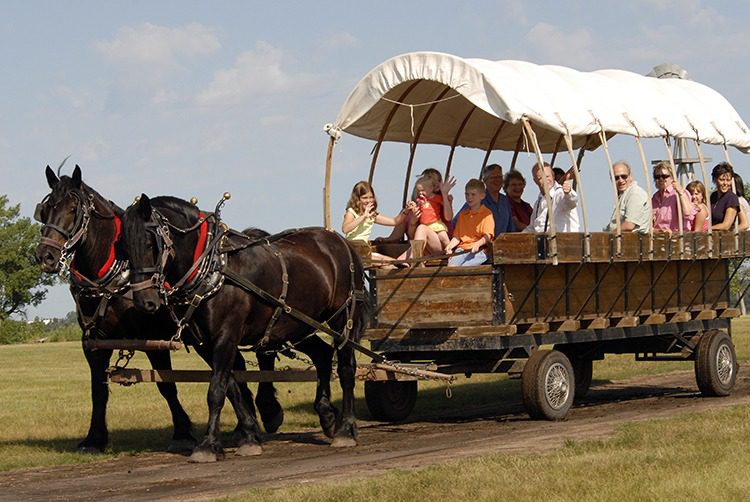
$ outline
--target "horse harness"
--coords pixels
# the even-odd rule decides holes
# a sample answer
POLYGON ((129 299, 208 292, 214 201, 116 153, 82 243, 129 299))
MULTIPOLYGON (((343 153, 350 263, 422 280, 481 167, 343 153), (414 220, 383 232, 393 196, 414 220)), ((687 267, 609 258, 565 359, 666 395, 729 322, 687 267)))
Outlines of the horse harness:
POLYGON ((50 198, 51 193, 35 207, 34 219, 42 224, 43 228, 50 228, 64 237, 66 241, 61 245, 56 241, 45 236, 40 237, 40 244, 46 245, 60 251, 59 265, 62 274, 69 269, 69 279, 72 295, 83 324, 83 337, 88 338, 100 319, 104 316, 109 302, 113 295, 126 295, 129 288, 129 273, 127 260, 117 259, 114 248, 119 238, 121 221, 114 211, 109 215, 99 212, 94 203, 94 195, 81 190, 81 194, 71 190, 70 195, 77 199, 76 215, 72 229, 68 230, 56 225, 44 221, 43 211, 50 198), (74 256, 78 246, 85 241, 92 215, 105 219, 113 219, 115 226, 115 235, 107 262, 98 272, 97 277, 92 279, 76 271, 74 256), (79 299, 83 298, 100 298, 98 305, 92 316, 85 316, 79 299))
MULTIPOLYGON (((377 360, 386 360, 383 356, 367 349, 350 338, 357 301, 365 298, 365 291, 356 289, 356 271, 353 252, 344 241, 349 254, 350 291, 346 301, 335 313, 322 323, 286 303, 289 286, 289 279, 287 265, 282 253, 275 247, 275 243, 301 229, 291 229, 276 235, 254 239, 229 228, 212 213, 207 217, 201 215, 197 223, 186 229, 179 229, 153 208, 151 219, 146 224, 146 230, 154 235, 159 255, 156 260, 157 265, 133 272, 141 274, 152 273, 150 277, 143 281, 130 285, 133 291, 156 286, 178 327, 173 340, 180 341, 182 332, 201 303, 220 289, 226 279, 275 307, 261 340, 252 346, 253 350, 267 346, 276 323, 282 314, 287 314, 315 329, 331 336, 337 343, 339 348, 349 344, 377 360), (273 295, 239 274, 227 267, 227 256, 242 249, 263 244, 269 246, 273 255, 280 261, 282 289, 279 296, 273 295), (170 258, 174 256, 174 246, 169 232, 170 228, 184 234, 195 230, 210 220, 210 237, 201 255, 195 259, 193 265, 174 286, 166 284, 164 271, 170 258), (348 317, 342 334, 329 327, 327 323, 345 311, 348 317), (182 316, 176 314, 173 303, 186 305, 187 309, 182 316), (169 298, 177 298, 178 302, 170 302, 169 298)), ((192 330, 197 339, 196 330, 192 330)), ((314 331, 307 337, 315 335, 314 331)), ((197 340, 200 345, 203 340, 197 340)))

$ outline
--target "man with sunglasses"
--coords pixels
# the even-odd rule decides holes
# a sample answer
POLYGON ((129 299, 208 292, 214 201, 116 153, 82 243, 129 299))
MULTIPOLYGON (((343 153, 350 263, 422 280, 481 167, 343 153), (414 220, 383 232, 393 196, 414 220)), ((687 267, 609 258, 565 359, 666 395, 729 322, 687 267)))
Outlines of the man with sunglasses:
POLYGON ((618 203, 613 213, 610 223, 604 231, 615 231, 617 227, 616 222, 619 217, 621 231, 631 231, 645 234, 650 231, 652 218, 652 205, 647 193, 633 180, 630 167, 625 161, 618 161, 613 166, 614 180, 618 194, 618 203))

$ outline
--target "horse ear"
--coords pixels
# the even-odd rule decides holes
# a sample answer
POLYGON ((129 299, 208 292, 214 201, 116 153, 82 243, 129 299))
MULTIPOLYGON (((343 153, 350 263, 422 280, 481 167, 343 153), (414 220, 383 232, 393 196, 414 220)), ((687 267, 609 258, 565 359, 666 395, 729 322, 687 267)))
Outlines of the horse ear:
POLYGON ((150 200, 146 194, 142 193, 139 200, 138 205, 138 209, 139 213, 143 218, 145 220, 151 220, 152 209, 151 205, 150 200))
POLYGON ((59 179, 49 165, 47 165, 45 172, 45 173, 49 188, 53 189, 59 181, 59 179))
POLYGON ((80 188, 82 182, 81 169, 77 163, 72 174, 72 179, 74 183, 77 188, 80 188))

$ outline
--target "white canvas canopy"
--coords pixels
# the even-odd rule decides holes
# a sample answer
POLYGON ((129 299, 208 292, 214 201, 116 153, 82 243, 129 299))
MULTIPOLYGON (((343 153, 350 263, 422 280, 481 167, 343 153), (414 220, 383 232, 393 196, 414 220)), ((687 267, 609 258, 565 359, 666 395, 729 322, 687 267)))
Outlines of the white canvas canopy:
POLYGON ((561 134, 569 133, 575 147, 594 148, 599 145, 598 132, 646 137, 669 137, 699 140, 704 143, 733 146, 746 153, 750 150, 750 131, 729 102, 713 89, 693 81, 677 79, 658 79, 620 70, 606 70, 583 72, 560 66, 540 65, 519 61, 492 61, 481 59, 467 59, 436 52, 415 52, 392 58, 373 69, 357 84, 343 105, 334 123, 325 127, 334 138, 343 132, 374 140, 413 142, 452 145, 489 149, 516 150, 523 138, 522 118, 533 124, 542 153, 566 148, 560 142, 561 134))

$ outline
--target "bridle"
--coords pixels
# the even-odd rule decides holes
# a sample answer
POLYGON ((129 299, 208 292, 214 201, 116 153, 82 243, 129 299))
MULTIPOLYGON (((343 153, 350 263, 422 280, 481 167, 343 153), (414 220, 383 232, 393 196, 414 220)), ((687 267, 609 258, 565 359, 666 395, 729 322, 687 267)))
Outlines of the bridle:
POLYGON ((40 244, 48 246, 60 251, 59 265, 63 270, 69 267, 71 257, 74 253, 77 246, 85 240, 92 213, 104 219, 111 219, 115 215, 105 215, 98 212, 93 203, 94 195, 76 191, 70 191, 69 195, 75 198, 77 202, 75 219, 71 229, 66 229, 60 226, 46 222, 42 214, 45 207, 49 202, 52 194, 48 194, 35 208, 34 219, 42 224, 42 232, 48 228, 60 234, 66 241, 62 244, 44 235, 40 239, 40 244))
POLYGON ((140 282, 131 282, 130 286, 132 291, 138 291, 154 287, 158 289, 158 293, 163 299, 166 304, 170 288, 166 281, 165 269, 169 260, 175 256, 175 252, 170 230, 171 225, 167 219, 155 209, 152 209, 150 219, 144 223, 144 227, 145 233, 151 235, 157 247, 157 255, 153 265, 136 269, 133 267, 131 271, 133 279, 137 276, 149 276, 140 282))

